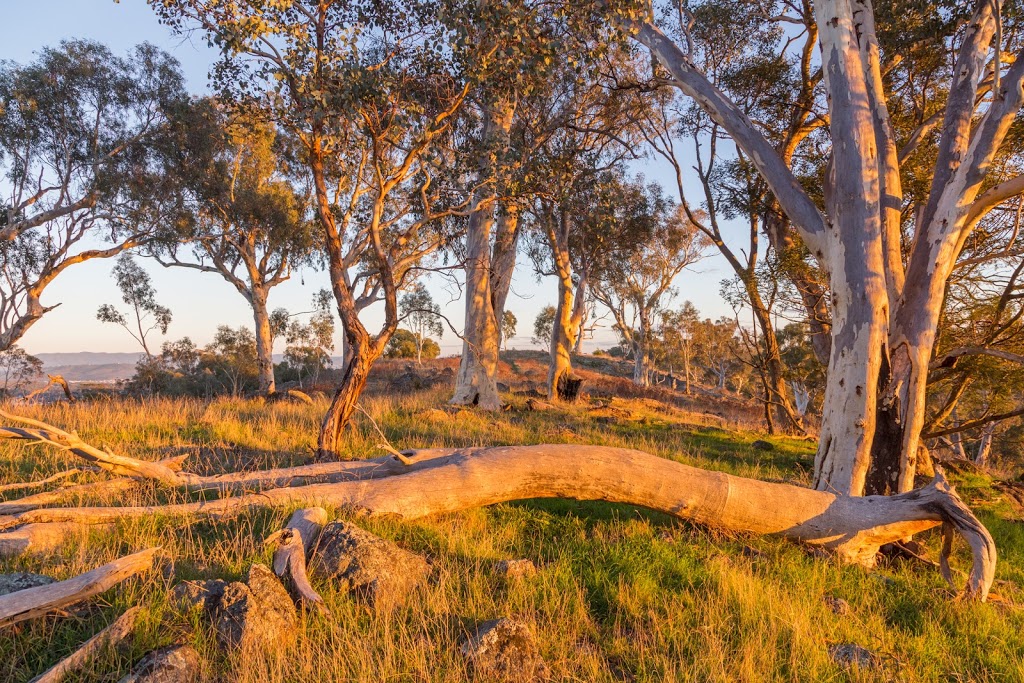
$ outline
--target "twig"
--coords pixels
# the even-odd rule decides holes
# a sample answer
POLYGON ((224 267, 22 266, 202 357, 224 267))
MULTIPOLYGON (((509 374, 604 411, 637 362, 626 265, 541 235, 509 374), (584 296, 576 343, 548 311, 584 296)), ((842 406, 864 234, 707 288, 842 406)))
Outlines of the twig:
POLYGON ((388 452, 395 457, 405 465, 410 466, 414 463, 410 458, 393 447, 376 422, 361 405, 356 404, 356 409, 360 411, 369 421, 384 442, 376 445, 380 448, 388 452))

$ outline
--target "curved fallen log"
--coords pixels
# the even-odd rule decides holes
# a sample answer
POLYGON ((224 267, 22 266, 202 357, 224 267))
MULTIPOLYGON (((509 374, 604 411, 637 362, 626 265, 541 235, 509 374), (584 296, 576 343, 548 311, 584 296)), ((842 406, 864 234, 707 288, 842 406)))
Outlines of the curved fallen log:
POLYGON ((51 584, 34 587, 0 596, 0 628, 32 618, 38 617, 63 608, 99 594, 121 582, 152 567, 154 558, 159 549, 152 548, 120 558, 73 578, 51 584))
POLYGON ((847 497, 786 484, 773 483, 702 470, 635 450, 595 446, 543 445, 467 449, 420 461, 413 451, 413 464, 391 477, 271 489, 255 494, 164 506, 70 508, 43 508, 0 518, 0 530, 31 523, 108 523, 124 518, 157 515, 196 515, 217 517, 252 508, 323 505, 374 515, 392 515, 407 519, 530 498, 562 498, 626 503, 666 513, 685 520, 736 531, 772 534, 831 551, 846 561, 871 567, 881 546, 945 523, 965 538, 973 551, 973 566, 965 591, 968 596, 984 600, 994 578, 996 552, 993 540, 940 473, 928 487, 895 496, 847 497))

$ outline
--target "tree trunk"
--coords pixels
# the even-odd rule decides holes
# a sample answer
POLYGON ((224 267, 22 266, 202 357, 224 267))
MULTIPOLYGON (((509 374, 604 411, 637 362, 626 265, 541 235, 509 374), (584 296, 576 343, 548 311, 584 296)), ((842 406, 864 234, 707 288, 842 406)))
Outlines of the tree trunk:
POLYGON ((499 340, 507 345, 507 341, 502 338, 501 326, 518 254, 518 241, 521 232, 519 222, 518 207, 510 203, 499 206, 497 213, 494 242, 491 263, 491 277, 492 305, 498 326, 499 340))
POLYGON ((273 358, 273 338, 267 306, 267 292, 261 289, 254 288, 251 295, 251 303, 253 310, 255 329, 259 391, 261 395, 267 396, 276 392, 273 358))
POLYGON ((639 341, 634 341, 633 346, 633 358, 634 362, 633 383, 639 386, 649 386, 650 382, 649 371, 649 361, 646 346, 639 341))
MULTIPOLYGON (((458 405, 475 405, 486 410, 499 410, 501 403, 497 388, 497 375, 501 337, 501 315, 514 264, 514 253, 511 265, 503 260, 502 267, 509 269, 501 274, 508 279, 503 281, 502 310, 496 308, 492 277, 491 235, 494 223, 493 189, 483 184, 477 192, 469 222, 466 239, 466 308, 463 350, 452 403, 458 405)), ((506 145, 514 108, 510 101, 501 101, 486 107, 482 138, 491 147, 481 158, 479 176, 481 180, 493 178, 497 169, 497 147, 506 145)), ((508 248, 509 235, 501 234, 502 248, 508 248)), ((506 223, 504 227, 517 231, 517 223, 506 223)))
POLYGON ((769 312, 757 288, 756 281, 753 277, 748 277, 745 282, 748 298, 761 332, 761 341, 765 374, 764 378, 767 402, 771 405, 766 410, 766 417, 771 432, 773 421, 767 412, 773 412, 778 421, 790 430, 801 434, 805 433, 799 414, 794 408, 788 397, 779 345, 769 312))
POLYGON ((553 321, 551 338, 549 368, 547 380, 547 395, 550 400, 561 400, 559 389, 571 375, 571 354, 575 340, 572 327, 573 299, 571 280, 567 283, 565 278, 558 277, 558 296, 555 317, 553 321))
POLYGON ((467 234, 466 279, 466 308, 463 350, 455 391, 451 403, 459 405, 475 405, 486 410, 499 410, 501 405, 497 387, 497 370, 499 357, 500 325, 496 318, 492 300, 490 269, 490 236, 493 223, 493 207, 482 208, 477 207, 470 217, 467 234))
POLYGON ((322 459, 340 459, 344 440, 344 431, 357 408, 358 401, 365 387, 372 364, 376 359, 373 354, 367 339, 366 343, 350 342, 350 359, 345 368, 341 382, 335 393, 330 406, 322 422, 318 439, 318 456, 322 459))

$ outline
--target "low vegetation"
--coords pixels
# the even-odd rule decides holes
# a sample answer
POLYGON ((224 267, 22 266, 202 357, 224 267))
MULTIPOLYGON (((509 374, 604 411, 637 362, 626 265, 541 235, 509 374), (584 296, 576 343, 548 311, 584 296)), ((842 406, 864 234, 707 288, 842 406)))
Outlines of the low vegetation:
MULTIPOLYGON (((95 531, 52 556, 29 556, 0 560, 0 572, 31 571, 65 579, 138 549, 161 546, 159 569, 69 613, 24 623, 0 641, 0 680, 28 680, 71 652, 133 604, 144 609, 129 648, 99 656, 73 680, 116 681, 147 651, 175 642, 189 642, 204 656, 210 680, 253 681, 335 680, 466 681, 468 672, 458 646, 478 622, 513 615, 530 623, 554 680, 618 681, 895 680, 1016 680, 1024 669, 1024 616, 1017 605, 1024 599, 1021 513, 985 473, 973 471, 958 475, 961 492, 995 537, 1001 556, 992 598, 987 604, 959 602, 933 567, 918 561, 889 560, 871 572, 825 560, 782 540, 724 533, 628 506, 558 501, 526 501, 406 522, 352 518, 340 510, 328 511, 426 556, 433 566, 429 583, 408 606, 383 614, 369 610, 327 581, 314 581, 331 615, 303 614, 296 648, 243 659, 219 652, 209 620, 181 614, 168 600, 169 589, 182 579, 242 579, 253 562, 269 564, 271 551, 261 541, 283 525, 291 511, 262 511, 182 526, 179 520, 156 516, 120 523, 110 532, 95 531), (830 646, 857 643, 877 656, 877 666, 847 668, 833 660, 830 646), (540 569, 535 577, 502 578, 495 568, 501 559, 530 558, 540 569)), ((397 448, 549 443, 595 444, 635 448, 698 467, 762 479, 808 484, 813 466, 813 442, 740 430, 744 408, 707 402, 721 416, 648 398, 597 399, 540 411, 527 409, 528 395, 506 394, 509 410, 495 413, 445 409, 447 385, 396 396, 389 388, 403 379, 403 362, 390 361, 372 379, 362 413, 344 441, 344 458, 382 456, 382 435, 397 448)), ((186 468, 202 474, 300 464, 311 460, 325 397, 311 405, 222 398, 214 399, 99 400, 18 408, 23 414, 69 429, 117 453, 153 460, 188 453, 186 468)), ((0 481, 31 481, 68 469, 68 456, 48 448, 0 442, 0 481)), ((130 493, 81 503, 124 505, 181 498, 140 482, 130 493)), ((538 362, 527 353, 509 357, 524 382, 538 362)), ((921 536, 931 556, 937 556, 940 534, 932 531, 921 536)), ((969 559, 961 548, 953 568, 966 569, 969 559)), ((594 394, 603 394, 600 375, 593 373, 594 394)))

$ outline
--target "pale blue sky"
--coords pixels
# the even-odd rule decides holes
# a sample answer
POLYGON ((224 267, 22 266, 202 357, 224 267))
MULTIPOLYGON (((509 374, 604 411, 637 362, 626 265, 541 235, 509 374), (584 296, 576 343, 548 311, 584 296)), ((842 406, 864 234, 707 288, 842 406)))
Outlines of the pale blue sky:
MULTIPOLYGON (((206 90, 206 76, 215 54, 199 36, 186 40, 160 25, 143 0, 33 0, 0 0, 6 31, 0 47, 0 59, 28 62, 39 48, 69 38, 87 38, 106 43, 115 53, 123 53, 138 42, 149 41, 172 54, 180 61, 192 92, 206 90)), ((34 326, 20 343, 30 353, 87 351, 139 351, 137 345, 122 329, 96 321, 95 312, 102 303, 119 303, 119 296, 110 274, 114 261, 93 261, 67 269, 43 295, 43 305, 62 304, 34 326)), ((250 309, 234 289, 218 276, 181 269, 165 269, 146 261, 161 302, 171 308, 175 316, 167 338, 190 337, 200 345, 209 342, 217 325, 252 325, 250 309)), ((537 281, 530 263, 520 260, 508 306, 519 320, 518 334, 510 346, 521 348, 529 347, 533 320, 541 308, 554 302, 554 280, 537 281)), ((718 295, 719 283, 727 274, 728 266, 716 255, 697 265, 698 272, 685 273, 677 280, 678 303, 690 298, 706 316, 714 317, 731 312, 718 295)), ((271 292, 270 307, 282 306, 293 311, 307 310, 314 292, 328 284, 325 274, 306 270, 271 292)), ((451 300, 458 294, 440 278, 427 284, 455 326, 462 326, 463 302, 451 300)), ((658 164, 640 162, 633 167, 655 181, 665 174, 658 164)), ((448 331, 442 341, 443 354, 457 353, 460 349, 457 339, 448 331)), ((615 340, 610 329, 597 332, 595 345, 608 346, 615 340)), ((371 329, 380 324, 381 312, 371 310, 366 313, 371 329)), ((337 349, 341 348, 339 331, 337 349)))

